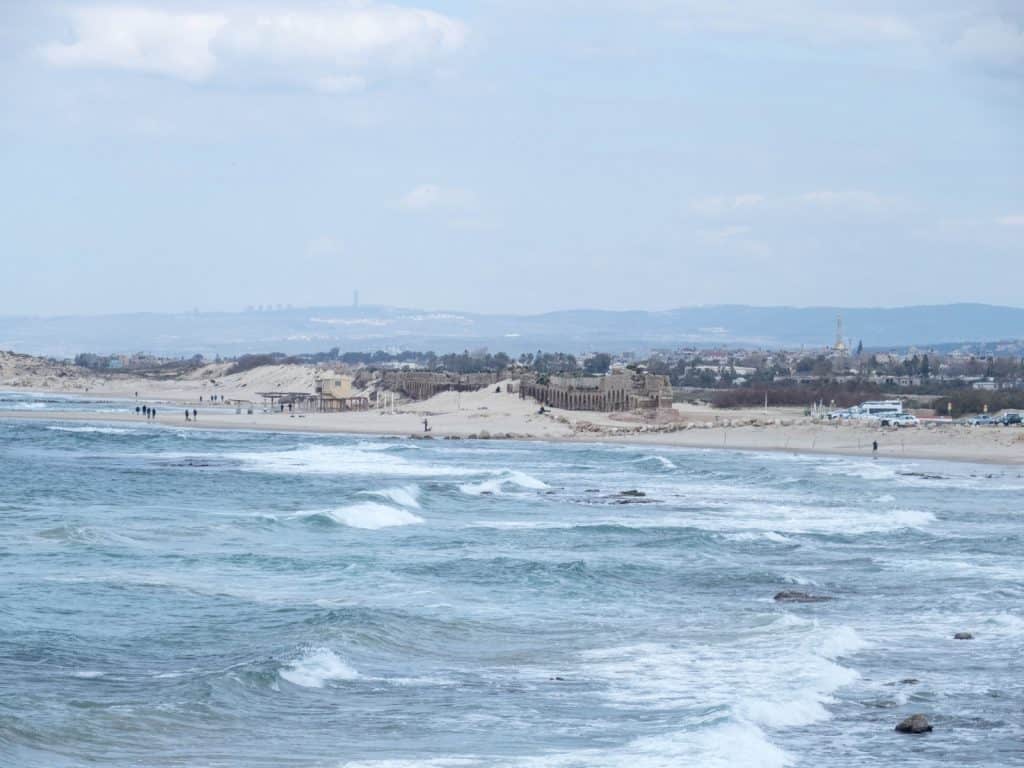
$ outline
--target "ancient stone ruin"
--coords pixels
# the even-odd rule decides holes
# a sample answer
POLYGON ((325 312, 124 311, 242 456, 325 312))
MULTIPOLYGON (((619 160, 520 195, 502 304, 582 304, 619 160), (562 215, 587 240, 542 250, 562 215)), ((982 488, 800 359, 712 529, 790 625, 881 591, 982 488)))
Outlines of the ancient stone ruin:
POLYGON ((520 384, 520 397, 534 399, 546 406, 570 410, 587 410, 604 412, 670 409, 672 405, 672 389, 667 376, 628 371, 616 372, 601 376, 539 376, 535 374, 524 375, 520 384))

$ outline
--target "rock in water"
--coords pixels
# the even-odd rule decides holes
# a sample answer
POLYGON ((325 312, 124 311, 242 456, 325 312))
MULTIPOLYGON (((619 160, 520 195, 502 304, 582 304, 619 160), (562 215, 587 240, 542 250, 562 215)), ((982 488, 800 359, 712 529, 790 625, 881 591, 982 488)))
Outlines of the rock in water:
POLYGON ((774 600, 778 602, 788 602, 809 603, 829 601, 834 598, 828 596, 812 595, 804 592, 794 591, 782 591, 775 594, 774 600))
POLYGON ((954 639, 959 640, 970 640, 974 637, 972 633, 968 632, 958 632, 954 635, 954 639))
POLYGON ((922 714, 915 714, 900 722, 895 728, 896 731, 901 733, 918 734, 932 731, 933 727, 922 714))

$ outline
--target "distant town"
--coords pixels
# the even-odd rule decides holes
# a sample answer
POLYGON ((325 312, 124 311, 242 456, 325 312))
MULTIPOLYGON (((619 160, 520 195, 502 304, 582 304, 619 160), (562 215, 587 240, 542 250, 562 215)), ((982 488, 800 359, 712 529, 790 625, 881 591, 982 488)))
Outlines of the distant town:
MULTIPOLYGON (((482 349, 446 354, 391 349, 372 352, 346 352, 336 347, 324 352, 291 355, 270 352, 209 361, 199 354, 189 358, 172 358, 141 354, 124 355, 78 354, 72 363, 79 367, 111 374, 121 372, 154 377, 173 376, 211 362, 230 362, 229 372, 237 373, 266 365, 311 365, 353 377, 357 385, 387 373, 390 387, 418 400, 442 391, 477 388, 504 379, 522 380, 527 387, 544 387, 552 396, 558 387, 585 394, 601 388, 600 378, 625 373, 657 378, 659 396, 680 400, 699 398, 722 408, 760 405, 767 400, 772 405, 844 407, 885 396, 900 397, 950 416, 1024 407, 1024 341, 947 345, 936 345, 928 348, 872 349, 843 336, 842 320, 838 319, 834 344, 817 349, 661 348, 644 353, 600 351, 580 355, 540 351, 514 356, 482 349)), ((635 387, 650 392, 652 383, 638 380, 635 387)), ((594 407, 594 398, 582 399, 580 407, 594 407)), ((567 396, 564 407, 573 408, 576 400, 567 396)))

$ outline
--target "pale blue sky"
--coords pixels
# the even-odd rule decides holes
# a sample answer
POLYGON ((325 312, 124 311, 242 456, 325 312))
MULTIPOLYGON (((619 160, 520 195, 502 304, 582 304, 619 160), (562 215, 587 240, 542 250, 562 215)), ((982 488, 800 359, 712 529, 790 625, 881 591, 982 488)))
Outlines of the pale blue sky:
POLYGON ((711 303, 880 305, 978 301, 1024 306, 1024 3, 994 0, 736 0, 515 0, 376 2, 12 2, 0 2, 0 314, 243 308, 251 304, 347 304, 355 287, 366 302, 476 311, 538 311, 572 307, 657 308, 711 303))

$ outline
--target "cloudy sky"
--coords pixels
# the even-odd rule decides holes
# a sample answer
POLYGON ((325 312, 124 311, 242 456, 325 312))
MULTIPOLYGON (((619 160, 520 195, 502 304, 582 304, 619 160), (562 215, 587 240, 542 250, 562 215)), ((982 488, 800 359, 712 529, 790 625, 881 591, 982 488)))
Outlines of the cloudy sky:
POLYGON ((971 300, 1024 306, 1024 3, 1010 0, 416 0, 388 4, 364 0, 208 0, 72 2, 0 0, 0 314, 244 308, 256 304, 347 304, 358 287, 364 302, 479 311, 538 311, 571 307, 658 308, 710 303, 888 305, 971 300))

